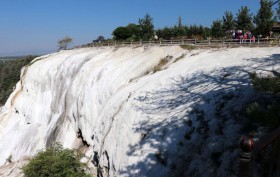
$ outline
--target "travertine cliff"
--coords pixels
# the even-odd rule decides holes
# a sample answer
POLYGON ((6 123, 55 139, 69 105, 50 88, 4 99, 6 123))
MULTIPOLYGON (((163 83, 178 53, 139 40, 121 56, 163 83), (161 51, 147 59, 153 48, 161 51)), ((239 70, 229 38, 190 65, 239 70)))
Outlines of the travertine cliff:
POLYGON ((0 176, 9 176, 18 175, 18 165, 55 142, 60 142, 64 147, 82 149, 87 156, 81 160, 94 170, 92 159, 97 158, 104 174, 112 176, 170 176, 175 175, 192 176, 228 176, 233 173, 238 152, 237 142, 241 132, 242 123, 238 114, 248 100, 255 95, 248 79, 248 73, 253 71, 269 74, 269 70, 277 70, 280 66, 280 55, 279 48, 243 48, 196 50, 190 51, 174 46, 170 47, 128 48, 92 48, 63 51, 37 58, 28 66, 22 69, 21 80, 1 111, 0 120, 0 167, 0 176), (13 164, 7 164, 6 159, 12 155, 13 164))

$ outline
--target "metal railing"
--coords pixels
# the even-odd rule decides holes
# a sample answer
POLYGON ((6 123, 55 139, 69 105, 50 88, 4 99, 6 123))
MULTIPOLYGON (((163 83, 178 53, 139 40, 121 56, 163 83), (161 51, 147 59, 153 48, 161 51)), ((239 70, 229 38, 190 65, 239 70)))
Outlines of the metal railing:
MULTIPOLYGON (((256 143, 255 147, 250 149, 249 146, 244 150, 244 146, 240 148, 240 156, 239 163, 236 175, 236 177, 252 177, 254 169, 256 169, 258 177, 279 177, 280 175, 280 127, 279 127, 261 139, 256 143)), ((251 136, 251 138, 246 138, 247 141, 253 141, 251 136)), ((246 145, 250 144, 251 143, 247 143, 246 145)))
POLYGON ((171 40, 163 40, 143 41, 139 41, 133 42, 135 41, 127 42, 117 42, 113 41, 107 42, 99 42, 84 45, 80 46, 76 46, 73 48, 99 47, 107 47, 105 46, 112 47, 126 47, 157 46, 168 46, 185 45, 206 46, 204 47, 211 46, 221 46, 219 47, 228 46, 250 46, 248 45, 255 46, 267 46, 280 45, 280 38, 259 38, 257 39, 211 39, 203 40, 193 39, 171 40))

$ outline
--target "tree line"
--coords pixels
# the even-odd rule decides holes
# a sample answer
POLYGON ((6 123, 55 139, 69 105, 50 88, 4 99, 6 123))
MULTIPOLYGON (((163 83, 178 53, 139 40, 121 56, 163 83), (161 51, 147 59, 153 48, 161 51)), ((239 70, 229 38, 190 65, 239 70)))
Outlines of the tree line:
POLYGON ((273 23, 280 19, 280 1, 277 3, 278 7, 274 13, 273 6, 273 0, 260 0, 260 8, 255 16, 250 10, 247 6, 242 6, 238 11, 235 17, 232 12, 228 11, 224 12, 224 14, 221 19, 217 19, 213 21, 210 28, 202 25, 183 25, 181 16, 178 18, 178 22, 172 27, 166 27, 154 30, 153 19, 148 13, 143 18, 138 20, 138 24, 131 23, 126 26, 122 26, 118 27, 112 32, 113 40, 120 41, 126 41, 153 40, 155 37, 159 39, 167 39, 165 40, 180 38, 198 38, 205 39, 209 37, 216 38, 221 38, 226 37, 228 32, 235 30, 249 31, 257 36, 261 36, 265 37, 270 35, 270 31, 272 30, 273 23))
MULTIPOLYGON (((210 28, 206 26, 200 25, 182 25, 182 19, 179 15, 177 23, 174 26, 154 29, 153 18, 147 13, 143 18, 139 18, 138 23, 130 23, 125 26, 120 26, 114 29, 112 33, 113 39, 107 39, 103 36, 97 36, 99 37, 91 42, 96 43, 107 41, 144 41, 164 39, 165 40, 175 39, 194 38, 201 39, 214 38, 218 39, 231 37, 232 33, 236 31, 242 31, 241 33, 243 34, 247 32, 251 35, 252 34, 258 37, 271 37, 271 33, 272 27, 274 22, 280 21, 280 1, 266 0, 260 0, 260 7, 256 15, 254 15, 247 6, 242 6, 235 15, 230 11, 225 11, 222 17, 213 21, 210 28), (274 12, 273 7, 276 3, 277 7, 274 12)), ((59 50, 65 50, 72 41, 72 38, 68 36, 58 41, 59 50)), ((84 47, 91 44, 85 44, 84 47)))

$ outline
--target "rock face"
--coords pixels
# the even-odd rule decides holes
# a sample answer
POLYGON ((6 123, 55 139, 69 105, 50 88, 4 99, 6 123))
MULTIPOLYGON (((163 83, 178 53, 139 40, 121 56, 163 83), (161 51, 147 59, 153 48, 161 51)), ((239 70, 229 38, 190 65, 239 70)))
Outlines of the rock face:
POLYGON ((231 176, 236 168, 236 158, 238 154, 238 141, 244 119, 238 115, 248 101, 255 93, 251 87, 248 72, 255 71, 270 75, 269 70, 277 70, 280 66, 280 55, 279 48, 245 48, 200 50, 190 51, 170 46, 168 47, 132 48, 92 48, 63 51, 37 58, 28 66, 22 69, 21 79, 6 103, 1 109, 0 122, 0 166, 4 165, 0 170, 0 175, 16 176, 11 171, 12 167, 16 168, 20 165, 9 165, 6 159, 12 156, 13 162, 19 164, 25 162, 27 156, 34 156, 38 151, 42 150, 56 142, 60 142, 64 147, 84 149, 86 157, 81 160, 93 168, 93 164, 100 166, 100 173, 111 176, 231 176))

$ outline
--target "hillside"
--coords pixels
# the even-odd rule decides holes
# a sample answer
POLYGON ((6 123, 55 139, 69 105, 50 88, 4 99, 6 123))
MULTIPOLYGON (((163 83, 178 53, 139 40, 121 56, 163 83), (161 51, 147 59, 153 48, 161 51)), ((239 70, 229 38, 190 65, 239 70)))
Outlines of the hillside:
POLYGON ((6 104, 5 103, 6 101, 11 93, 12 93, 13 89, 18 81, 19 81, 20 77, 21 68, 23 67, 32 61, 35 57, 33 56, 26 56, 18 59, 14 58, 7 59, 3 60, 2 61, 0 57, 0 105, 6 104))
POLYGON ((251 86, 248 72, 254 72, 265 75, 271 75, 271 71, 280 69, 280 56, 279 47, 263 48, 234 48, 190 50, 183 49, 178 46, 169 47, 129 48, 90 48, 69 50, 38 57, 23 69, 21 73, 21 79, 6 103, 1 109, 0 122, 0 166, 0 175, 5 176, 18 176, 20 166, 39 151, 51 145, 55 142, 61 142, 64 147, 79 149, 87 155, 81 160, 87 163, 95 174, 96 169, 91 161, 98 162, 104 176, 158 176, 232 176, 236 168, 236 164, 239 151, 238 142, 240 135, 248 133, 251 129, 247 127, 247 121, 242 113, 249 102, 259 96, 251 86), (14 163, 8 164, 5 160, 11 155, 14 163))

